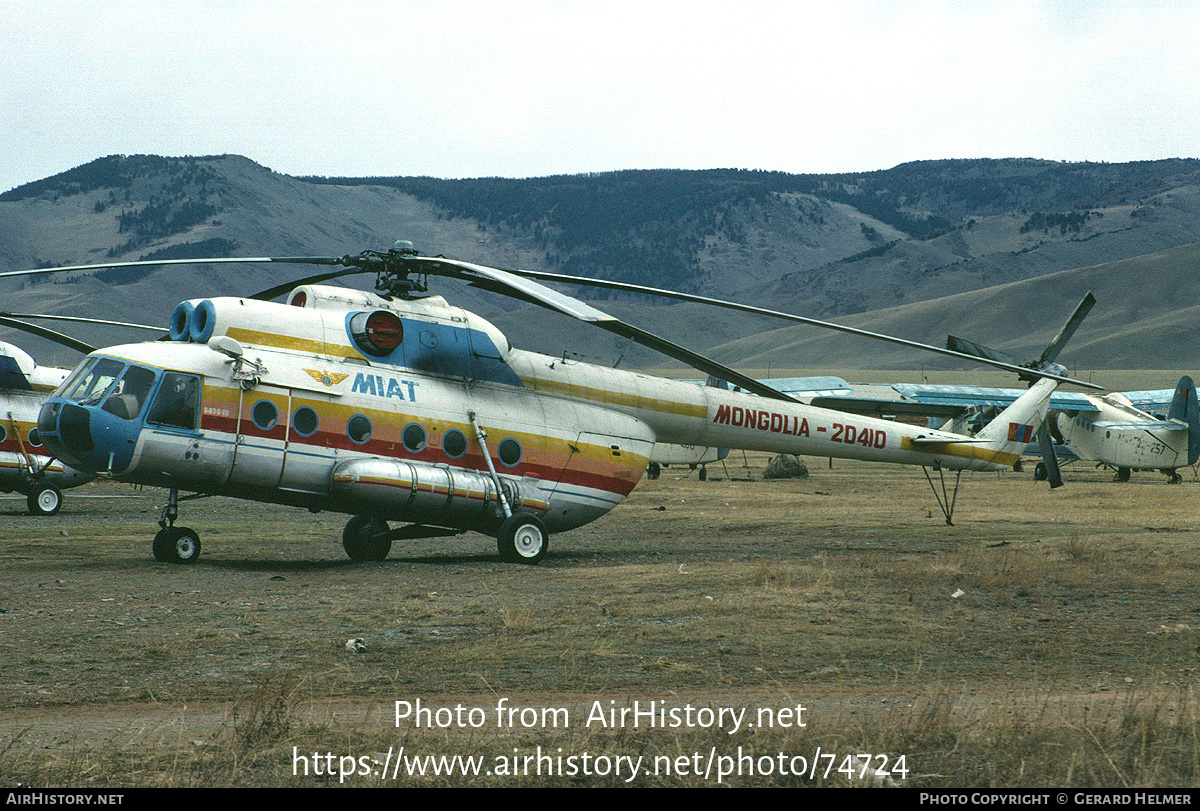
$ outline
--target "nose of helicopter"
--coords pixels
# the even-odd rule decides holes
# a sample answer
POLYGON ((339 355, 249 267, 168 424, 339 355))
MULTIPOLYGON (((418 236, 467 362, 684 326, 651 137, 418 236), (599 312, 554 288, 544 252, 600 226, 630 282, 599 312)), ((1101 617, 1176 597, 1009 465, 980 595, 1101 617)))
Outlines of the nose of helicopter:
POLYGON ((38 419, 38 431, 47 449, 57 458, 70 466, 90 473, 119 472, 129 463, 134 442, 115 416, 92 406, 87 406, 53 397, 42 406, 38 419))

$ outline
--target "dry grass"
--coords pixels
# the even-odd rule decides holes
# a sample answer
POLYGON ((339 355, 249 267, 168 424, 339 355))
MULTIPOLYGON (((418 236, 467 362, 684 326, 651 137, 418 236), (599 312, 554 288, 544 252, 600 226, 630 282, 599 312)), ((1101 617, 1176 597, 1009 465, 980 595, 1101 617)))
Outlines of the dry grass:
MULTIPOLYGON (((389 752, 483 756, 493 771, 516 753, 644 757, 646 763, 699 754, 735 761, 739 754, 813 759, 819 752, 905 756, 908 786, 1195 786, 1198 773, 1196 698, 1200 517, 1194 517, 1195 481, 1171 487, 1151 473, 1117 486, 1102 471, 1073 470, 1070 486, 1051 492, 1025 475, 976 475, 965 479, 954 528, 943 525, 921 472, 817 459, 804 482, 734 481, 760 470, 761 458, 713 469, 706 484, 672 468, 599 523, 555 538, 547 561, 535 569, 500 564, 491 540, 476 536, 413 542, 379 564, 349 564, 337 544, 343 517, 294 513, 221 501, 190 503, 184 515, 205 541, 205 558, 190 568, 153 563, 146 551, 156 510, 152 497, 105 485, 92 491, 123 498, 72 499, 57 520, 37 521, 0 505, 0 607, 9 630, 0 640, 6 678, 0 686, 0 783, 41 786, 338 785, 340 775, 313 774, 313 753, 369 759, 369 775, 356 759, 345 785, 625 785, 618 775, 437 777, 377 773, 389 752), (634 701, 733 709, 806 707, 808 725, 728 729, 602 727, 583 723, 593 702, 623 706, 634 701), (419 699, 434 708, 477 708, 493 720, 495 705, 569 709, 571 727, 396 726, 393 703, 419 699), (347 637, 368 642, 362 654, 345 650, 347 637)), ((846 785, 855 764, 822 760, 816 776, 796 777, 762 769, 722 779, 732 785, 846 785)), ((636 785, 713 785, 715 778, 680 772, 640 774, 636 785)))

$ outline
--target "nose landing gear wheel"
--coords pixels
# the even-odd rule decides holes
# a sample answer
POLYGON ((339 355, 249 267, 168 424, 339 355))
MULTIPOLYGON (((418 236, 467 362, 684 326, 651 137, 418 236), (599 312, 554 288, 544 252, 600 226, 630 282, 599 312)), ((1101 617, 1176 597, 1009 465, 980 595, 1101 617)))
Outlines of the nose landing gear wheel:
POLYGON ((544 523, 537 516, 526 513, 517 513, 508 518, 501 526, 497 540, 500 557, 506 562, 520 563, 534 565, 540 562, 545 556, 548 550, 548 534, 544 523))
POLYGON ((58 512, 62 504, 62 498, 60 490, 54 484, 44 484, 27 496, 27 506, 30 513, 34 515, 50 516, 58 512))
POLYGON ((184 564, 194 563, 199 557, 201 550, 201 545, 198 535, 191 528, 170 526, 162 529, 155 536, 152 546, 154 556, 157 561, 184 564))

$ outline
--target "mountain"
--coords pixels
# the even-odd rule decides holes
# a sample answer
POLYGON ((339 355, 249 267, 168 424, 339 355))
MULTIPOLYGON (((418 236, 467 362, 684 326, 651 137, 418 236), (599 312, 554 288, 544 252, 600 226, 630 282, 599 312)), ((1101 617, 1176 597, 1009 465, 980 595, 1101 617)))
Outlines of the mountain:
MULTIPOLYGON (((1189 366, 1200 345, 1189 327, 1200 230, 1200 161, 1182 159, 1120 164, 1066 163, 1028 159, 924 161, 875 172, 839 175, 803 175, 739 170, 633 171, 523 179, 329 178, 284 176, 241 156, 202 157, 110 156, 0 194, 0 270, 104 261, 205 256, 334 256, 389 247, 397 237, 412 240, 420 250, 503 267, 526 267, 644 284, 734 299, 940 344, 948 332, 1005 348, 1045 345, 1090 283, 1099 303, 1063 357, 1093 366, 1189 366)), ((186 298, 246 294, 307 274, 304 266, 207 265, 101 271, 80 277, 0 282, 4 310, 70 313, 163 324, 175 303, 186 298)), ((605 299, 603 308, 692 348, 710 349, 731 366, 794 368, 931 364, 930 360, 867 342, 812 336, 813 331, 691 305, 658 306, 649 300, 583 288, 573 293, 605 299)), ((656 364, 659 356, 547 313, 456 285, 447 290, 455 301, 493 319, 518 346, 640 366, 656 364)), ((0 335, 59 357, 64 353, 27 336, 0 335)), ((103 345, 126 337, 85 329, 82 336, 103 345)))

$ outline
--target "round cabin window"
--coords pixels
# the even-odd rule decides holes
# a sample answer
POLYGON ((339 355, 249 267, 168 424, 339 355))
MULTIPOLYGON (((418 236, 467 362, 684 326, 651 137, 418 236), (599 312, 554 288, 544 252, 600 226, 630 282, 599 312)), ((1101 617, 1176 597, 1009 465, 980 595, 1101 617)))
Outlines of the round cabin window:
POLYGON ((467 447, 467 441, 465 436, 461 431, 455 430, 451 430, 444 435, 442 443, 443 450, 448 457, 453 458, 459 458, 465 454, 467 447))
POLYGON ((371 438, 373 431, 373 427, 371 421, 364 415, 359 414, 350 418, 347 424, 347 434, 353 443, 360 444, 366 443, 371 438))
POLYGON ((279 416, 278 409, 274 403, 268 400, 260 400, 252 407, 252 419, 254 423, 260 430, 268 431, 275 427, 278 422, 279 416))
POLYGON ((293 416, 292 425, 296 432, 302 436, 308 437, 314 434, 317 430, 319 426, 319 418, 315 410, 310 407, 305 406, 297 409, 293 416))
POLYGON ((412 453, 416 453, 424 449, 427 443, 427 436, 425 430, 418 424, 412 423, 405 427, 402 436, 402 441, 405 448, 412 453))

